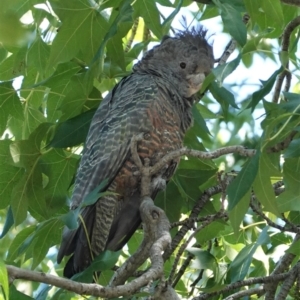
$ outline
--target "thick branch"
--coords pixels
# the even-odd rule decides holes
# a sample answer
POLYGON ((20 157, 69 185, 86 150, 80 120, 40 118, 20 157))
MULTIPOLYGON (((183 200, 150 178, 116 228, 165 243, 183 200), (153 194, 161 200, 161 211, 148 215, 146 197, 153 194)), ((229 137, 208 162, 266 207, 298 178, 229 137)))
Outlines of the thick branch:
POLYGON ((137 279, 125 285, 116 287, 104 287, 100 285, 96 284, 90 284, 75 282, 71 280, 39 272, 29 270, 25 270, 11 265, 6 265, 9 277, 11 282, 17 279, 29 280, 31 281, 49 284, 53 286, 77 293, 81 295, 90 295, 98 297, 109 298, 119 297, 120 296, 131 295, 143 286, 144 286, 149 282, 144 278, 141 280, 137 279))
POLYGON ((81 283, 47 274, 33 271, 25 270, 12 266, 8 265, 7 268, 11 283, 14 279, 23 279, 37 282, 41 282, 74 292, 81 295, 90 295, 98 297, 109 298, 131 295, 150 282, 161 277, 163 273, 163 266, 164 262, 161 254, 170 243, 171 239, 169 232, 169 223, 167 218, 163 211, 155 206, 151 198, 147 198, 142 202, 141 209, 142 218, 145 225, 145 238, 152 241, 152 246, 150 247, 149 254, 152 264, 149 270, 140 277, 125 285, 110 287, 106 287, 96 284, 89 284, 81 283))

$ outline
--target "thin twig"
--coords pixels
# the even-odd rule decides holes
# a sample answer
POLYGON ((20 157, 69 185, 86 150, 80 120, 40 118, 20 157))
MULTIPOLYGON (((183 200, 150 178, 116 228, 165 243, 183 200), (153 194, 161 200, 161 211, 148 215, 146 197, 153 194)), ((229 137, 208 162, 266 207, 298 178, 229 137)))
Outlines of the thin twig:
POLYGON ((290 275, 284 281, 277 296, 276 296, 275 300, 279 300, 286 299, 287 295, 288 295, 291 288, 296 280, 297 276, 297 275, 300 271, 300 262, 298 262, 292 269, 290 275))
POLYGON ((179 261, 182 256, 183 252, 184 252, 188 245, 197 233, 203 229, 217 219, 220 219, 228 215, 222 211, 221 211, 217 213, 212 217, 212 218, 204 222, 198 227, 194 230, 194 231, 189 237, 180 247, 177 253, 173 264, 172 269, 169 276, 169 282, 171 283, 175 274, 179 261))
MULTIPOLYGON (((210 199, 213 195, 219 194, 222 190, 222 187, 219 183, 218 185, 211 187, 204 191, 192 209, 190 214, 189 217, 190 220, 185 223, 176 234, 173 238, 172 241, 171 247, 166 250, 163 256, 165 261, 169 258, 174 251, 182 240, 187 232, 191 229, 194 228, 194 219, 197 218, 200 212, 205 205, 210 199)), ((230 175, 226 175, 225 177, 227 184, 228 185, 234 178, 234 176, 230 175)))
POLYGON ((202 300, 211 298, 214 296, 220 295, 227 292, 246 286, 250 286, 256 284, 271 283, 269 282, 276 283, 277 283, 284 280, 290 276, 291 272, 294 270, 290 270, 289 272, 267 276, 261 277, 249 278, 242 281, 238 281, 230 284, 225 287, 222 289, 214 292, 208 293, 204 293, 192 299, 193 300, 202 300))
POLYGON ((245 157, 251 157, 255 155, 256 151, 257 150, 251 149, 246 149, 245 147, 238 145, 234 146, 230 146, 222 148, 209 152, 200 151, 186 148, 183 148, 173 151, 166 155, 150 169, 150 173, 153 175, 155 174, 161 169, 169 162, 179 157, 184 155, 193 157, 197 158, 208 159, 214 159, 219 157, 223 155, 237 153, 245 157))
MULTIPOLYGON (((295 255, 287 252, 283 256, 279 261, 277 264, 277 265, 273 271, 270 276, 276 275, 281 273, 288 269, 288 268, 292 262, 295 257, 295 255)), ((269 282, 264 285, 264 289, 266 290, 266 294, 265 299, 269 300, 270 299, 274 299, 277 286, 276 285, 274 282, 269 282)), ((296 234, 295 238, 294 239, 293 244, 299 240, 300 238, 300 234, 296 234)))
POLYGON ((296 131, 292 131, 284 140, 271 147, 267 149, 267 153, 274 153, 279 152, 287 148, 293 139, 294 137, 298 132, 296 131))
MULTIPOLYGON (((288 53, 290 41, 290 37, 293 31, 296 27, 300 25, 300 16, 298 16, 288 23, 282 35, 281 52, 286 52, 288 53)), ((278 103, 279 97, 281 90, 283 81, 286 76, 287 78, 287 82, 285 87, 285 91, 289 91, 288 90, 290 86, 290 82, 291 76, 287 76, 290 72, 288 66, 289 68, 289 62, 287 62, 285 66, 285 70, 279 75, 276 82, 275 89, 272 101, 274 103, 278 103)))

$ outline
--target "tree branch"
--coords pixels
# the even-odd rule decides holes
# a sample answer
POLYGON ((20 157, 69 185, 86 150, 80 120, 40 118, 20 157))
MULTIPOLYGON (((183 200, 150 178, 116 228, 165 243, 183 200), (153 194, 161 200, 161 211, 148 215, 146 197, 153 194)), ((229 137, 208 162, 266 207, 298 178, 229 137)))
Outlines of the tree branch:
MULTIPOLYGON (((221 183, 217 185, 212 187, 205 190, 201 196, 197 201, 190 214, 189 219, 180 229, 173 238, 172 241, 171 247, 166 250, 163 256, 164 260, 167 260, 171 255, 177 247, 186 234, 190 229, 194 228, 194 219, 197 218, 200 212, 205 205, 210 199, 212 196, 217 194, 221 192, 223 188, 221 183)), ((225 175, 225 178, 222 180, 225 180, 227 185, 234 179, 234 176, 230 175, 225 175)))
MULTIPOLYGON (((275 86, 275 90, 272 101, 274 103, 278 103, 279 97, 281 91, 282 85, 284 79, 285 77, 287 81, 286 85, 285 90, 287 92, 290 86, 290 82, 291 78, 289 68, 288 70, 289 65, 288 61, 285 66, 285 70, 279 75, 275 86)), ((297 17, 287 24, 287 25, 282 35, 281 52, 286 52, 288 53, 290 41, 290 37, 293 31, 296 27, 300 25, 300 16, 297 16, 297 17)))
MULTIPOLYGON (((281 0, 281 2, 289 5, 300 6, 300 0, 281 0)), ((195 2, 203 4, 213 4, 213 1, 211 0, 194 0, 195 2)))
POLYGON ((163 166, 172 160, 179 157, 184 155, 193 157, 197 158, 208 159, 214 159, 226 154, 231 154, 236 153, 242 155, 240 156, 250 157, 254 156, 256 152, 256 150, 252 149, 246 149, 245 147, 237 145, 238 146, 230 146, 222 148, 209 152, 200 151, 186 148, 182 148, 171 152, 163 157, 160 161, 150 168, 150 172, 152 176, 153 175, 157 173, 163 166))
POLYGON ((47 274, 23 269, 8 265, 7 269, 11 283, 14 279, 20 279, 29 280, 37 282, 41 282, 74 292, 81 295, 89 295, 106 298, 113 298, 121 296, 128 296, 133 294, 138 291, 141 287, 145 286, 150 282, 159 278, 163 275, 163 268, 164 262, 161 254, 171 242, 171 238, 169 232, 169 222, 163 210, 155 206, 151 198, 148 197, 144 199, 141 205, 141 213, 144 224, 145 239, 152 242, 148 256, 150 256, 151 266, 144 274, 127 284, 109 287, 104 287, 97 284, 89 284, 74 282, 74 281, 47 274))
MULTIPOLYGON (((246 286, 250 286, 256 284, 268 283, 272 282, 277 283, 284 280, 289 277, 292 272, 294 272, 294 270, 290 270, 289 272, 267 276, 262 277, 250 278, 247 279, 242 281, 238 281, 228 285, 222 289, 214 292, 208 293, 204 293, 192 299, 193 300, 202 300, 211 298, 218 295, 246 286)), ((264 289, 258 291, 261 293, 264 289)), ((257 292, 255 292, 251 294, 255 294, 257 292)), ((231 299, 235 299, 237 298, 233 298, 231 299)), ((227 298, 230 299, 232 298, 227 298)))
MULTIPOLYGON (((285 271, 289 266, 292 262, 295 257, 295 255, 291 253, 285 253, 278 263, 271 275, 269 276, 276 275, 285 271)), ((265 299, 268 300, 274 299, 277 286, 274 283, 270 282, 271 283, 267 283, 264 285, 264 289, 267 291, 265 299)), ((293 242, 294 243, 300 239, 300 234, 296 234, 296 235, 293 242)), ((290 273, 292 271, 291 269, 290 273)))
POLYGON ((290 289, 294 283, 300 271, 300 262, 298 262, 293 268, 291 271, 290 276, 287 277, 284 281, 278 294, 275 299, 276 300, 286 299, 287 296, 290 290, 290 289))
POLYGON ((171 283, 175 274, 178 263, 184 251, 187 247, 188 245, 197 233, 213 222, 214 220, 222 218, 227 217, 227 214, 222 211, 219 211, 219 212, 212 216, 212 218, 207 220, 208 221, 202 222, 202 224, 198 227, 194 230, 194 231, 186 241, 186 242, 181 245, 180 248, 177 253, 173 264, 172 269, 169 276, 169 282, 171 283))

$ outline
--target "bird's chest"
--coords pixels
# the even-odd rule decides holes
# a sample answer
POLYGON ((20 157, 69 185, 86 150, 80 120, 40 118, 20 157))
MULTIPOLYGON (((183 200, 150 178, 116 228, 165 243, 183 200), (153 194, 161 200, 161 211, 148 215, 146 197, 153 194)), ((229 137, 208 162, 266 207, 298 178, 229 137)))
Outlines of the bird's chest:
MULTIPOLYGON (((146 111, 147 118, 144 123, 141 129, 141 133, 143 133, 143 139, 137 143, 137 152, 143 164, 146 158, 149 159, 150 165, 151 167, 167 154, 182 147, 183 138, 184 134, 180 128, 180 119, 178 115, 171 107, 164 104, 156 103, 148 107, 146 111)), ((139 188, 140 178, 138 167, 134 163, 132 157, 130 156, 121 169, 115 180, 117 184, 116 189, 119 194, 125 196, 129 196, 134 191, 139 188)), ((177 160, 169 162, 167 164, 161 171, 159 175, 163 177, 167 180, 169 180, 179 162, 179 157, 177 160)))
POLYGON ((174 109, 164 101, 160 102, 157 101, 147 109, 147 122, 149 127, 148 131, 145 127, 144 138, 138 145, 138 153, 142 160, 142 161, 146 158, 150 158, 150 165, 154 165, 156 163, 165 155, 174 150, 178 149, 182 147, 183 137, 184 135, 180 127, 180 119, 178 113, 176 113, 174 109))

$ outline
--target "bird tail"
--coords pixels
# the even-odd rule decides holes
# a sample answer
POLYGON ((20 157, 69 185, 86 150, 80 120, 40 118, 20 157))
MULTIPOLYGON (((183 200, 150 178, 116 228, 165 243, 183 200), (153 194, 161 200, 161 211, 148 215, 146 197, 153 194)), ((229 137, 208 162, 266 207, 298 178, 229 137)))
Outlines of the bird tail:
POLYGON ((69 259, 64 269, 63 275, 68 278, 70 278, 75 274, 81 272, 88 267, 91 263, 93 259, 93 254, 90 241, 92 236, 95 217, 96 213, 95 204, 94 205, 88 206, 84 208, 81 214, 79 227, 77 229, 71 230, 66 227, 65 228, 63 233, 61 245, 57 257, 57 262, 60 263, 65 255, 66 256, 73 254, 69 259))

